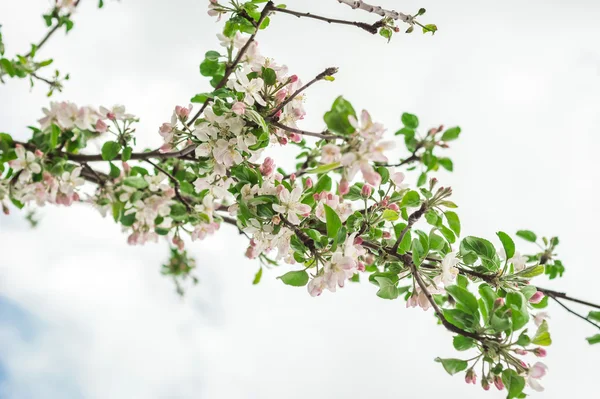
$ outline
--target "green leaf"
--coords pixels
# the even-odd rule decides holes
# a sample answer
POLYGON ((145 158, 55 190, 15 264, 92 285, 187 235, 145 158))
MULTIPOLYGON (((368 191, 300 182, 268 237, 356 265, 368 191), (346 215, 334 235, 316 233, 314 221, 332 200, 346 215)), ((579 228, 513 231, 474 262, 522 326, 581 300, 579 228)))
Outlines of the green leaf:
POLYGON ((447 170, 449 171, 453 171, 453 163, 451 159, 449 158, 438 158, 438 163, 447 170))
POLYGON ((519 277, 530 278, 543 274, 545 269, 543 265, 536 265, 527 268, 518 273, 515 274, 519 276, 519 277))
POLYGON ((527 301, 522 293, 518 292, 509 292, 506 296, 506 304, 511 308, 512 312, 511 319, 512 319, 513 329, 516 331, 520 329, 526 325, 529 320, 529 313, 527 307, 527 301))
POLYGON ((460 236, 461 228, 461 226, 460 221, 458 216, 455 212, 451 211, 445 211, 444 214, 447 220, 448 225, 452 231, 457 235, 455 236, 460 236))
POLYGON ((116 142, 112 141, 108 141, 103 144, 102 149, 101 151, 103 160, 108 161, 110 161, 114 159, 118 155, 121 148, 121 146, 116 142))
POLYGON ((500 240, 504 248, 506 255, 506 259, 508 259, 512 258, 515 252, 515 245, 513 240, 505 233, 501 231, 500 231, 496 233, 500 240))
POLYGON ((309 280, 309 276, 307 272, 303 270, 299 271, 291 271, 277 278, 281 279, 284 284, 298 287, 303 286, 307 284, 309 280))
POLYGON ((262 267, 257 271, 253 280, 252 284, 255 285, 259 283, 261 279, 263 270, 262 267))
POLYGON ((521 376, 515 371, 511 369, 505 369, 502 373, 502 381, 507 391, 507 399, 518 398, 522 392, 525 386, 525 379, 521 376))
POLYGON ((374 280, 376 280, 380 288, 376 295, 381 298, 386 299, 396 299, 399 295, 398 289, 395 283, 388 278, 384 277, 374 277, 374 280))
POLYGON ((476 297, 468 290, 457 285, 452 285, 447 287, 446 286, 446 291, 460 304, 473 314, 477 314, 479 311, 478 303, 476 297))
POLYGON ((338 168, 341 166, 340 162, 334 162, 334 163, 323 165, 321 165, 315 168, 307 170, 304 174, 318 174, 325 173, 338 168))
POLYGON ((468 365, 467 361, 459 359, 443 359, 438 357, 434 361, 441 363, 445 370, 451 375, 453 375, 459 372, 463 371, 467 369, 468 365))
POLYGON ((190 102, 195 103, 203 103, 210 98, 211 98, 212 94, 213 93, 200 93, 191 98, 190 102))
POLYGON ((109 162, 110 170, 109 176, 114 179, 120 176, 120 169, 111 162, 109 162))
POLYGON ((350 102, 349 102, 340 96, 334 102, 330 111, 326 112, 324 116, 324 120, 327 125, 328 129, 334 132, 347 135, 352 133, 356 130, 350 123, 348 119, 350 115, 356 117, 356 113, 350 102))
POLYGON ((424 34, 427 33, 431 32, 433 36, 438 29, 436 25, 434 24, 426 24, 422 29, 424 34))
POLYGON ((135 218, 136 214, 134 213, 129 213, 131 214, 124 215, 120 218, 120 222, 122 225, 127 227, 132 226, 135 221, 135 218))
POLYGON ((263 117, 257 112, 251 109, 246 109, 245 113, 243 114, 249 119, 257 124, 263 131, 264 132, 268 132, 268 128, 266 123, 263 117))
POLYGON ((147 187, 149 185, 148 184, 144 178, 140 176, 131 176, 124 179, 123 182, 124 185, 132 187, 139 189, 143 189, 147 187))
POLYGON ((10 77, 14 77, 16 72, 13 65, 11 61, 5 58, 1 58, 3 59, 0 59, 0 68, 6 72, 10 77))
POLYGON ((417 207, 419 206, 421 201, 420 198, 419 193, 415 191, 410 191, 405 194, 400 203, 400 207, 417 207))
POLYGON ((535 242, 537 241, 537 237, 536 234, 528 230, 521 230, 517 231, 516 235, 526 240, 531 242, 535 242))
POLYGON ((486 309, 488 314, 491 314, 495 301, 498 297, 495 291, 487 284, 481 284, 478 289, 480 295, 483 300, 486 309))
POLYGON ((481 259, 483 264, 487 269, 496 270, 499 266, 496 262, 496 251, 493 245, 488 241, 484 239, 472 236, 468 236, 463 239, 460 245, 460 252, 463 256, 470 252, 474 253, 481 259))
POLYGON ((426 183, 427 179, 427 174, 424 172, 422 172, 419 176, 417 182, 417 186, 420 187, 424 185, 426 183))
POLYGON ((456 140, 459 136, 461 132, 461 131, 460 127, 454 127, 446 130, 443 134, 441 139, 446 142, 456 140))
POLYGON ((342 223, 337 213, 328 205, 324 204, 326 215, 326 220, 327 234, 329 238, 335 239, 342 225, 342 223))
POLYGON ((465 337, 461 335, 456 335, 453 339, 453 345, 456 350, 460 351, 464 351, 469 349, 475 346, 475 341, 471 338, 465 337))
POLYGON ((590 311, 588 314, 588 319, 590 319, 594 321, 600 322, 600 311, 590 311))
POLYGON ((327 175, 322 175, 318 180, 313 189, 315 193, 319 193, 325 191, 330 191, 332 186, 332 179, 327 175))
POLYGON ((58 144, 58 140, 61 133, 60 127, 52 123, 51 127, 50 144, 51 149, 52 149, 56 148, 58 144))
POLYGON ((543 346, 547 346, 551 345, 552 342, 550 334, 548 330, 548 324, 545 319, 538 328, 538 329, 535 335, 532 340, 532 344, 543 346))
POLYGON ((205 54, 205 59, 209 60, 210 61, 218 61, 219 57, 220 57, 220 53, 216 51, 212 50, 211 51, 207 51, 205 54))
POLYGON ((132 148, 128 146, 124 148, 121 155, 121 158, 123 162, 126 162, 131 159, 132 152, 132 148))
POLYGON ((402 122, 404 126, 410 129, 415 129, 419 126, 419 122, 418 117, 412 114, 408 113, 403 113, 401 117, 402 122))
POLYGON ((262 75, 262 77, 265 83, 270 86, 275 85, 277 82, 277 78, 276 74, 274 70, 270 68, 263 68, 262 75))
POLYGON ((219 62, 213 60, 207 59, 205 59, 200 65, 200 71, 201 75, 208 77, 211 77, 217 74, 220 68, 219 63, 219 62))
POLYGON ((382 215, 382 218, 387 221, 395 221, 399 219, 399 215, 398 212, 395 211, 390 209, 385 209, 382 215))
POLYGON ((591 345, 595 344, 600 343, 600 334, 596 334, 596 335, 589 337, 586 338, 586 339, 590 345, 591 345))

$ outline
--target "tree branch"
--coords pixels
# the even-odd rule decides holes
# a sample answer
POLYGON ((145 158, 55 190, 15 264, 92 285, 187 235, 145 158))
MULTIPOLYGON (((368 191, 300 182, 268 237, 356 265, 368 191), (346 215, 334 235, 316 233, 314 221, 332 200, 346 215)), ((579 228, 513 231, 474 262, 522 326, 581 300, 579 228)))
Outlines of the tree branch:
POLYGON ((424 201, 420 208, 409 216, 407 225, 402 231, 398 237, 392 249, 392 253, 397 253, 398 248, 405 235, 420 218, 424 214, 427 209, 426 203, 424 201))
POLYGON ((292 15, 298 17, 298 18, 303 17, 314 19, 326 22, 332 24, 337 24, 355 26, 364 30, 372 34, 376 34, 379 27, 383 26, 382 25, 381 21, 371 24, 360 22, 329 18, 309 13, 299 12, 287 9, 279 8, 275 8, 273 11, 292 15))
POLYGON ((328 76, 331 76, 338 72, 338 68, 334 67, 330 67, 316 76, 315 78, 297 90, 280 104, 270 113, 269 118, 271 118, 287 105, 291 101, 296 97, 302 92, 315 83, 323 79, 328 76))
POLYGON ((588 318, 574 311, 567 306, 565 305, 558 299, 554 296, 550 295, 549 296, 562 307, 570 313, 585 321, 599 329, 600 329, 600 325, 594 322, 588 318))
POLYGON ((370 13, 373 13, 381 16, 385 18, 391 18, 395 20, 400 20, 411 25, 413 24, 413 17, 393 10, 386 10, 379 6, 375 6, 368 4, 361 0, 338 0, 339 3, 347 5, 354 9, 360 9, 370 13))
MULTIPOLYGON (((52 27, 37 45, 35 45, 35 51, 39 50, 50 38, 62 25, 58 22, 56 25, 52 27)), ((32 51, 30 51, 23 56, 28 59, 31 55, 32 51)), ((75 8, 79 5, 80 1, 81 0, 77 0, 74 4, 74 8, 75 8)), ((71 16, 71 12, 70 14, 66 14, 67 18, 71 16)))
POLYGON ((310 132, 298 129, 284 125, 276 121, 270 120, 271 124, 281 129, 289 132, 296 133, 302 135, 314 137, 322 139, 339 139, 346 140, 345 137, 332 134, 328 134, 327 130, 322 133, 310 132))

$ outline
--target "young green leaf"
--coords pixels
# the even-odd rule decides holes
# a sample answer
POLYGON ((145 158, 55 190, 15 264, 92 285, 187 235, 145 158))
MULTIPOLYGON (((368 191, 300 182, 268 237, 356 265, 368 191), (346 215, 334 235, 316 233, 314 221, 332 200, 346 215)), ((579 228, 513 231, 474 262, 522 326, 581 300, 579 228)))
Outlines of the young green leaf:
POLYGON ((114 159, 118 155, 121 148, 121 146, 116 142, 112 141, 108 141, 103 144, 101 151, 103 160, 108 161, 110 161, 114 159))
POLYGON ((298 287, 303 286, 307 284, 309 280, 309 276, 307 272, 303 270, 298 271, 291 271, 277 278, 281 279, 284 284, 298 287))
POLYGON ((434 361, 441 363, 445 370, 451 375, 453 375, 457 373, 465 370, 468 366, 468 362, 463 360, 457 359, 443 359, 438 357, 434 361))
POLYGON ((537 237, 536 234, 528 230, 521 230, 517 231, 516 235, 526 240, 531 242, 535 242, 537 241, 537 237))
POLYGON ((505 251, 506 256, 506 260, 512 258, 515 252, 515 245, 513 240, 505 233, 501 231, 500 231, 496 233, 498 236, 502 244, 505 251))
POLYGON ((342 225, 342 223, 337 213, 328 205, 324 204, 326 215, 326 220, 327 234, 329 238, 336 238, 339 231, 342 225))

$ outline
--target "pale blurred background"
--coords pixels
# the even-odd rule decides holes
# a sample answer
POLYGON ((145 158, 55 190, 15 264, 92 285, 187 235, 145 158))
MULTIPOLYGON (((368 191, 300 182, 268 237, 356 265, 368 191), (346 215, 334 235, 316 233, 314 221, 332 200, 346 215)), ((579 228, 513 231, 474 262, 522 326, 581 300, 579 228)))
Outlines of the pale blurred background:
MULTIPOLYGON (((374 286, 365 282, 311 299, 304 288, 287 287, 276 279, 286 268, 265 272, 259 286, 250 285, 259 265, 243 256, 247 241, 225 225, 218 234, 188 247, 198 260, 199 283, 182 299, 175 294, 172 282, 159 274, 160 263, 168 257, 165 243, 130 248, 119 227, 84 204, 68 208, 46 207, 40 211, 40 226, 32 231, 22 212, 0 217, 0 398, 12 399, 315 398, 397 398, 401 397, 502 398, 505 394, 465 384, 461 376, 449 377, 433 358, 458 356, 451 344, 451 335, 435 323, 431 313, 405 308, 404 302, 379 300, 374 286)), ((423 127, 460 125, 464 133, 448 152, 454 161, 455 174, 438 173, 442 183, 453 187, 465 234, 494 238, 498 229, 511 233, 526 227, 542 235, 560 235, 559 253, 568 269, 563 279, 538 284, 563 289, 575 296, 600 302, 597 286, 600 270, 595 259, 599 171, 596 158, 600 120, 600 3, 590 0, 504 1, 372 0, 383 6, 414 14, 422 6, 429 11, 420 20, 439 25, 437 35, 396 35, 391 42, 357 29, 279 15, 272 16, 271 27, 258 36, 261 50, 307 81, 328 66, 341 67, 335 83, 322 82, 308 90, 306 130, 323 128, 322 115, 340 93, 359 109, 366 108, 393 133, 399 126, 402 111, 418 114, 423 127)), ((160 144, 157 127, 169 119, 174 106, 209 88, 197 70, 205 51, 219 47, 215 35, 222 26, 206 15, 207 0, 148 1, 138 0, 108 1, 101 11, 89 0, 76 11, 74 31, 57 34, 40 53, 72 76, 63 93, 52 98, 97 106, 121 103, 141 118, 138 141, 151 147, 160 144)), ((547 390, 539 398, 597 398, 597 367, 600 345, 591 348, 583 338, 598 332, 552 304, 550 326, 554 342, 545 361, 550 369, 543 382, 547 390)), ((23 140, 49 101, 42 85, 29 92, 26 81, 12 81, 0 88, 0 129, 23 140)), ((46 33, 41 15, 50 4, 47 0, 0 1, 0 21, 8 55, 24 51, 46 33)), ((375 17, 328 0, 287 0, 288 8, 340 18, 373 22, 375 17)), ((291 166, 289 151, 273 150, 283 166, 291 166)), ((517 240, 522 253, 535 249, 517 240)))

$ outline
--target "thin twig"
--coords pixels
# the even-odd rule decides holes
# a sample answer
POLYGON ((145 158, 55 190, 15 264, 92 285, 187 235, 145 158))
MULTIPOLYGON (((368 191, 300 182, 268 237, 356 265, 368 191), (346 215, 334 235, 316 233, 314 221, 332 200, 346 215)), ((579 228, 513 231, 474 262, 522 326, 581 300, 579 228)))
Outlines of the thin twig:
POLYGON ((599 329, 600 329, 600 325, 592 321, 588 318, 574 311, 567 306, 563 304, 560 300, 555 297, 551 295, 548 295, 562 307, 570 313, 585 321, 599 329))
POLYGON ((272 11, 293 15, 299 18, 304 17, 319 20, 332 24, 337 24, 355 26, 360 28, 372 34, 377 34, 378 28, 382 26, 381 20, 373 24, 370 24, 362 22, 352 21, 330 18, 312 14, 307 12, 299 12, 287 9, 280 8, 276 8, 272 11))
MULTIPOLYGON (((37 52, 50 38, 62 25, 58 22, 56 25, 52 27, 37 45, 35 45, 35 51, 37 52)), ((81 0, 77 0, 74 4, 73 8, 75 8, 79 5, 80 1, 81 0)), ((30 51, 23 56, 27 58, 31 56, 32 51, 30 51)), ((70 13, 65 16, 68 18, 73 14, 70 13)))
POLYGON ((396 253, 400 244, 407 233, 412 227, 420 218, 424 214, 427 209, 427 205, 424 201, 420 208, 409 216, 407 225, 401 232, 392 248, 393 253, 396 253))
POLYGON ((316 77, 306 84, 298 89, 281 103, 270 113, 269 118, 271 118, 275 115, 302 92, 315 83, 319 81, 324 79, 328 76, 331 76, 338 72, 338 67, 329 67, 319 74, 316 77))
POLYGON ((339 139, 346 140, 345 136, 340 136, 333 134, 329 134, 327 130, 321 133, 304 131, 299 129, 284 125, 276 121, 270 121, 271 124, 281 129, 289 132, 296 133, 302 135, 314 137, 322 139, 339 139))

